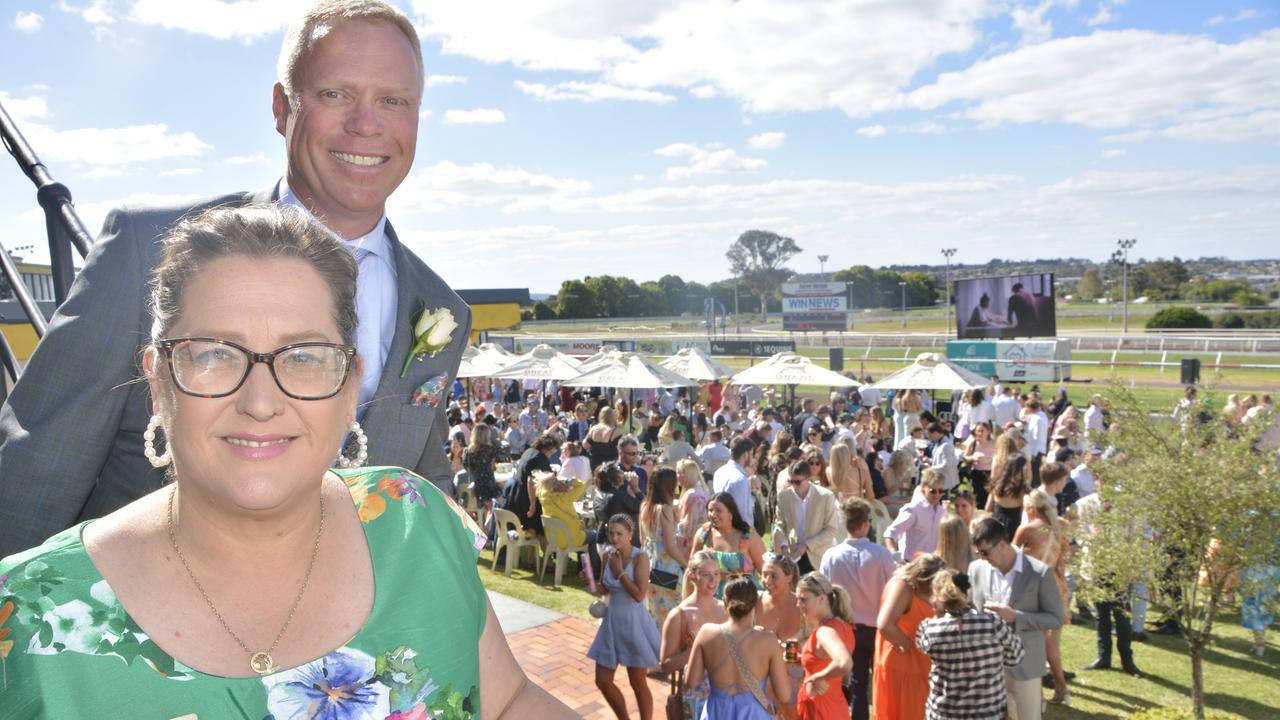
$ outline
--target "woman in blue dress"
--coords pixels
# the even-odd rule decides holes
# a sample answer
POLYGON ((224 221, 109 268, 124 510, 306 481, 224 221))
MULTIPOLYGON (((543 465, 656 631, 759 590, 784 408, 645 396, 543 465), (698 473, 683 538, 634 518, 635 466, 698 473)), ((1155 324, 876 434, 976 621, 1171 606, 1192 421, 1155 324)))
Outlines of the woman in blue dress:
POLYGON ((645 603, 649 584, 650 560, 643 550, 633 546, 634 521, 629 515, 618 513, 610 518, 607 525, 609 546, 604 555, 603 590, 608 593, 608 609, 587 656, 596 663, 595 683, 619 720, 628 720, 625 698, 613 679, 618 665, 626 666, 629 682, 635 693, 641 720, 652 718, 653 700, 646 678, 647 670, 659 664, 660 639, 657 627, 650 615, 645 603))
POLYGON ((794 706, 789 703, 778 709, 770 698, 791 698, 790 682, 781 648, 774 633, 754 628, 754 614, 759 601, 759 593, 750 577, 738 577, 729 582, 724 588, 724 603, 730 619, 724 623, 703 625, 694 640, 686 682, 686 687, 698 687, 706 676, 710 679, 710 692, 700 720, 763 720, 774 717, 780 711, 786 717, 793 716, 794 706))

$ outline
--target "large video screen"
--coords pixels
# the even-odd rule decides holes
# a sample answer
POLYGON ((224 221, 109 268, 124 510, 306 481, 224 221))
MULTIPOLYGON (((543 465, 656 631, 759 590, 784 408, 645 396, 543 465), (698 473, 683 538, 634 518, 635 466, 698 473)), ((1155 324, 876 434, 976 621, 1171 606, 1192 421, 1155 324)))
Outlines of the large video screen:
POLYGON ((1053 273, 1037 274, 957 280, 956 287, 957 339, 963 339, 1038 337, 1056 337, 1056 324, 1053 273))

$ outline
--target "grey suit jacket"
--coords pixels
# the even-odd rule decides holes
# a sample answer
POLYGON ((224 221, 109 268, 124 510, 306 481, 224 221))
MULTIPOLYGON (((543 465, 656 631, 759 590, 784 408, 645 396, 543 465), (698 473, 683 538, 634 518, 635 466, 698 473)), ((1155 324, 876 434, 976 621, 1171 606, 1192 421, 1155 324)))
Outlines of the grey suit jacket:
MULTIPOLYGON (((1021 680, 1038 679, 1044 675, 1046 663, 1044 631, 1062 628, 1065 616, 1060 593, 1051 569, 1032 557, 1024 555, 1023 570, 1016 574, 1009 604, 1017 611, 1014 628, 1022 641, 1025 651, 1024 660, 1012 671, 1015 678, 1021 680)), ((992 577, 998 571, 986 561, 980 559, 972 562, 968 570, 971 583, 971 598, 973 606, 981 611, 988 600, 992 577)))
MULTIPOLYGON (((35 545, 81 520, 104 515, 162 486, 165 472, 153 469, 143 455, 142 435, 151 414, 150 396, 140 368, 141 349, 150 337, 147 282, 158 253, 158 241, 180 218, 216 206, 275 201, 277 186, 255 193, 242 192, 173 207, 128 207, 112 211, 68 297, 58 309, 21 378, 0 410, 0 557, 35 545)), ((443 449, 447 434, 445 401, 470 331, 471 311, 446 283, 400 243, 389 222, 385 229, 395 257, 398 291, 396 330, 376 393, 361 421, 369 438, 369 464, 409 467, 451 494, 451 467, 443 449), (450 308, 459 324, 448 347, 433 358, 413 363, 403 380, 398 374, 412 343, 410 317, 421 308, 450 308), (443 390, 436 405, 412 403, 414 389, 438 376, 443 390)))

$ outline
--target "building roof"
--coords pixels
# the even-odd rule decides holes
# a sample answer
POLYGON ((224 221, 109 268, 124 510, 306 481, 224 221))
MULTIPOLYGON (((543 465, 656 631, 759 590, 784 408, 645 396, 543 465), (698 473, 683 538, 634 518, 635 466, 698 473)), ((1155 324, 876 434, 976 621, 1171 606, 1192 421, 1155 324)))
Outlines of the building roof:
POLYGON ((456 289, 455 292, 469 305, 498 304, 511 304, 528 305, 532 303, 528 288, 487 288, 485 289, 456 289))

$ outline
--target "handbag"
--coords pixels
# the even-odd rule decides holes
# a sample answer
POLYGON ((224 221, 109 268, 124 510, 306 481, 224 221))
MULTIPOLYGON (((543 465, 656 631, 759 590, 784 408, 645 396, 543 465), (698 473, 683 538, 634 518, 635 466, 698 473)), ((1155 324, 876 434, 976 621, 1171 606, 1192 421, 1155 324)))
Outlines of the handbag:
POLYGON ((650 569, 649 580, 651 585, 670 590, 677 590, 679 582, 679 574, 653 568, 650 569))
POLYGON ((668 675, 669 685, 669 695, 666 701, 665 710, 667 720, 686 720, 684 713, 684 704, 681 690, 683 683, 683 672, 678 670, 668 675))

